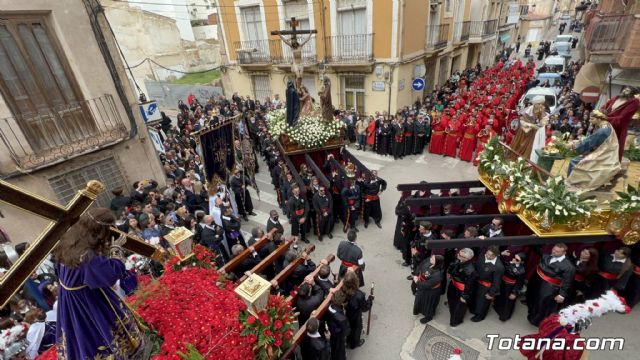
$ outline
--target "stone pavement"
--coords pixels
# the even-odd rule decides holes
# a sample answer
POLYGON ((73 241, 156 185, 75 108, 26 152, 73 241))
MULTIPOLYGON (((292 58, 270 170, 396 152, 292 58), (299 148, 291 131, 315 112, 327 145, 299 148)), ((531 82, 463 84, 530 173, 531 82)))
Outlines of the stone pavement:
MULTIPOLYGON (((426 326, 419 323, 419 317, 412 315, 413 297, 410 290, 410 282, 405 279, 409 272, 408 268, 401 266, 401 256, 392 243, 396 218, 393 211, 401 193, 396 190, 396 184, 417 182, 424 180, 431 182, 462 180, 473 180, 477 178, 476 168, 465 162, 450 158, 428 154, 407 157, 398 161, 369 152, 351 151, 368 166, 379 169, 379 176, 387 181, 389 187, 381 196, 383 216, 382 231, 372 224, 367 230, 360 223, 358 243, 363 249, 366 266, 364 276, 366 284, 362 290, 368 293, 371 283, 375 282, 375 297, 370 335, 363 337, 367 340, 363 347, 348 351, 348 358, 355 360, 385 360, 390 359, 445 360, 444 354, 452 346, 463 346, 465 360, 480 359, 523 359, 517 351, 488 351, 486 333, 499 334, 503 336, 526 335, 537 331, 526 320, 526 307, 518 302, 513 318, 504 324, 499 321, 495 312, 491 311, 485 320, 479 323, 472 323, 467 315, 466 321, 455 329, 448 326, 449 321, 447 308, 444 304, 446 297, 442 296, 435 318, 426 326)), ((618 336, 627 338, 624 351, 590 352, 590 359, 605 359, 609 360, 639 358, 640 343, 634 342, 636 325, 640 324, 637 309, 629 315, 610 314, 596 321, 583 335, 587 337, 618 336)), ((278 208, 267 171, 261 169, 256 179, 261 190, 261 201, 252 193, 258 216, 250 217, 250 223, 243 223, 243 230, 247 232, 254 226, 265 226, 269 210, 278 208)), ((314 234, 310 236, 311 243, 317 246, 311 257, 317 262, 328 254, 335 254, 338 244, 346 237, 339 226, 334 229, 334 239, 318 242, 314 234)), ((337 273, 338 265, 337 261, 332 264, 332 270, 337 273)), ((288 234, 289 228, 285 218, 283 223, 288 234)), ((366 328, 366 313, 364 319, 366 328)))

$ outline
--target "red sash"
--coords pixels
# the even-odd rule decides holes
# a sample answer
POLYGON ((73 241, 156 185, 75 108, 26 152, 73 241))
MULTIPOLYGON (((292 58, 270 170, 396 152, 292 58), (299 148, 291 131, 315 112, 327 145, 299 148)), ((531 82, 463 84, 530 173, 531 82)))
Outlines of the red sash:
POLYGON ((411 132, 405 132, 404 135, 406 137, 412 136, 414 134, 411 132))
POLYGON ((478 283, 482 285, 483 286, 488 288, 492 286, 492 282, 483 280, 478 280, 478 283))
POLYGON ((511 285, 516 284, 516 280, 508 277, 509 276, 503 275, 501 279, 506 283, 511 285))
POLYGON ((633 271, 635 274, 640 276, 640 266, 638 266, 634 265, 633 271))
POLYGON ((403 137, 401 136, 395 136, 395 141, 398 142, 402 142, 403 137))
POLYGON ((556 286, 560 286, 562 282, 561 280, 547 275, 543 272, 539 266, 537 268, 537 272, 540 277, 545 281, 551 284, 556 286))
POLYGON ((327 207, 323 207, 322 209, 321 207, 321 211, 324 213, 324 212, 328 212, 329 209, 327 207))
POLYGON ((418 277, 418 281, 426 281, 426 277, 424 273, 419 273, 418 277))
POLYGON ((355 200, 353 199, 348 199, 347 201, 348 205, 352 206, 353 205, 355 204, 355 200))
POLYGON ((300 210, 296 210, 295 213, 296 216, 302 216, 304 213, 304 209, 298 209, 300 210))
POLYGON ((574 280, 578 282, 584 282, 585 278, 584 275, 580 274, 581 273, 576 273, 574 277, 574 280))
POLYGON ((432 289, 437 289, 441 287, 441 283, 438 283, 431 288, 432 289))
POLYGON ((379 199, 379 196, 377 195, 365 195, 365 200, 370 201, 374 201, 379 199))
POLYGON ((464 291, 465 289, 465 284, 456 280, 453 277, 451 280, 453 285, 460 291, 464 291))
POLYGON ((599 275, 608 280, 615 280, 618 278, 618 274, 611 273, 602 271, 601 271, 597 273, 599 274, 599 275))
POLYGON ((357 265, 349 262, 345 260, 342 260, 341 262, 343 266, 347 267, 348 268, 357 267, 357 265))

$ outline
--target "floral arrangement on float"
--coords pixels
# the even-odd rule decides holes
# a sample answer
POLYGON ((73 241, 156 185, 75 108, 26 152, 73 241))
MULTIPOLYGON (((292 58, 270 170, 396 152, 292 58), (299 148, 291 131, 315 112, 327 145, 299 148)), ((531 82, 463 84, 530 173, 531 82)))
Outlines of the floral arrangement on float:
POLYGON ((632 245, 640 241, 640 186, 636 188, 628 184, 626 192, 616 192, 619 198, 611 202, 612 218, 609 224, 609 230, 626 245, 632 245))
POLYGON ((313 114, 300 116, 297 122, 293 127, 288 124, 286 120, 286 111, 283 109, 278 109, 269 113, 267 124, 268 130, 272 137, 277 138, 284 138, 304 148, 309 149, 324 147, 330 140, 340 137, 342 130, 345 126, 343 122, 339 120, 326 121, 318 115, 313 114))
POLYGON ((481 174, 490 178, 499 173, 502 168, 502 165, 504 161, 504 148, 500 145, 498 136, 494 136, 489 139, 479 157, 478 169, 481 174))
MULTIPOLYGON (((291 344, 295 316, 290 305, 283 297, 271 295, 266 308, 254 316, 249 312, 245 303, 234 291, 235 285, 215 268, 216 254, 201 245, 195 245, 192 254, 183 260, 176 256, 169 259, 165 264, 164 275, 141 286, 127 301, 148 328, 145 332, 146 337, 154 344, 151 359, 160 360, 230 360, 271 359, 283 353, 291 344)), ((55 349, 40 356, 38 360, 55 359, 55 349)))
POLYGON ((515 161, 511 161, 505 164, 499 169, 500 177, 502 180, 498 194, 496 195, 496 199, 499 205, 499 209, 501 213, 510 212, 517 212, 521 209, 521 204, 517 203, 516 199, 522 188, 529 186, 533 183, 532 176, 532 171, 529 165, 521 156, 515 161))
POLYGON ((20 323, 4 330, 0 331, 0 352, 4 353, 8 348, 16 343, 20 339, 25 337, 30 325, 26 323, 20 323))
POLYGON ((590 217, 592 212, 596 206, 596 201, 582 198, 582 192, 578 191, 571 191, 567 187, 563 177, 559 176, 557 177, 549 177, 543 185, 534 184, 530 184, 521 188, 517 199, 539 224, 545 230, 550 230, 553 225, 565 225, 580 226, 580 224, 573 224, 574 219, 581 221, 590 217))

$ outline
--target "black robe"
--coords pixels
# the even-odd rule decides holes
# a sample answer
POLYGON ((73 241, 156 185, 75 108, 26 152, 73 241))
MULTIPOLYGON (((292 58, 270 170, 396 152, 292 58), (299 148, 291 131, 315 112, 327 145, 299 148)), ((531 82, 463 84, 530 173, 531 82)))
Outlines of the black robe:
POLYGON ((301 350, 302 360, 331 360, 331 347, 328 341, 319 334, 313 337, 308 334, 306 334, 301 344, 301 350))
POLYGON ((481 255, 477 260, 476 265, 476 270, 478 274, 478 285, 477 285, 472 306, 472 312, 479 318, 483 320, 486 316, 492 302, 492 300, 488 300, 485 296, 488 295, 494 298, 499 294, 502 280, 502 276, 504 273, 504 266, 499 258, 495 258, 495 265, 488 261, 486 259, 485 255, 481 255))
POLYGON ((574 279, 575 272, 575 268, 568 258, 565 258, 561 261, 550 263, 552 256, 546 253, 539 262, 537 271, 534 273, 529 282, 526 295, 526 299, 528 308, 528 314, 527 318, 532 325, 537 326, 545 318, 551 314, 557 312, 560 306, 554 299, 558 295, 564 296, 565 300, 569 298, 571 285, 574 279), (547 278, 552 280, 555 284, 543 279, 540 273, 547 278))
POLYGON ((362 313, 370 310, 372 303, 372 298, 367 299, 365 294, 358 289, 355 294, 348 299, 345 308, 351 331, 347 338, 347 342, 351 349, 358 347, 361 338, 363 327, 362 313))
POLYGON ((441 294, 440 288, 444 275, 441 269, 431 269, 429 259, 425 259, 418 267, 417 272, 418 280, 415 285, 416 289, 413 311, 414 315, 422 314, 426 319, 432 319, 435 315, 436 309, 438 305, 441 294))
POLYGON ((350 333, 350 327, 349 322, 342 308, 334 308, 333 305, 330 305, 326 314, 327 318, 327 324, 331 335, 330 339, 331 349, 331 360, 346 360, 346 338, 350 333))
POLYGON ((299 313, 298 318, 298 322, 301 327, 305 323, 310 317, 312 312, 317 309, 324 299, 323 292, 322 288, 318 285, 314 285, 311 292, 307 298, 303 298, 299 296, 296 300, 296 308, 299 313))
POLYGON ((380 178, 375 178, 363 184, 362 187, 364 202, 364 213, 363 215, 365 224, 369 224, 369 218, 372 217, 375 223, 379 223, 382 218, 381 206, 379 196, 381 192, 386 190, 387 185, 386 181, 380 178))
POLYGON ((467 310, 468 304, 471 300, 476 286, 477 273, 472 262, 468 261, 462 263, 457 261, 449 266, 448 272, 451 278, 447 292, 447 297, 450 315, 450 326, 455 327, 462 323, 467 310), (465 300, 465 302, 461 302, 461 298, 465 300), (463 286, 461 289, 456 286, 463 286))
MULTIPOLYGON (((600 271, 593 284, 593 292, 592 296, 596 298, 602 295, 607 291, 612 289, 620 293, 625 289, 632 273, 631 268, 623 273, 624 263, 617 261, 613 261, 614 259, 612 254, 607 254, 600 258, 600 265, 599 267, 600 271)), ((627 261, 631 261, 628 258, 627 261)))
POLYGON ((291 218, 291 236, 301 236, 302 239, 305 239, 306 231, 306 223, 300 224, 301 218, 306 220, 309 210, 309 206, 307 201, 301 196, 296 197, 292 195, 288 200, 289 211, 291 218))
POLYGON ((404 155, 412 155, 414 152, 414 147, 415 143, 414 138, 414 123, 412 122, 408 122, 404 124, 404 146, 405 144, 404 151, 404 155))
POLYGON ((312 203, 316 216, 316 220, 315 222, 316 226, 314 230, 317 236, 321 237, 322 236, 331 233, 333 226, 333 200, 331 195, 326 193, 322 197, 318 192, 313 195, 312 203))
POLYGON ((385 124, 380 127, 379 132, 376 139, 377 145, 377 153, 381 155, 386 155, 391 154, 392 134, 392 128, 387 124, 385 124))
POLYGON ((363 253, 361 249, 356 244, 346 240, 340 242, 337 252, 337 257, 341 262, 339 270, 339 274, 340 278, 344 277, 346 272, 349 267, 359 266, 359 270, 357 272, 360 282, 360 287, 364 286, 364 281, 363 274, 365 266, 363 258, 363 253))
POLYGON ((524 282, 526 269, 522 263, 518 266, 510 262, 505 264, 504 268, 505 272, 501 282, 500 293, 494 300, 494 310, 498 313, 500 321, 506 321, 510 319, 514 311, 517 298, 515 299, 508 299, 511 294, 518 296, 521 293, 524 282))

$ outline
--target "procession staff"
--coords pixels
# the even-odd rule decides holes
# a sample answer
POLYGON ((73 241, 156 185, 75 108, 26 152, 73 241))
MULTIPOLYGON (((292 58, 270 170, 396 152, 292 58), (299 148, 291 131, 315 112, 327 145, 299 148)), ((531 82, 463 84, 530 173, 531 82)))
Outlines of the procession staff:
POLYGON ((356 244, 357 234, 354 230, 350 230, 347 235, 348 240, 340 242, 337 252, 337 256, 341 263, 339 273, 340 278, 343 278, 348 268, 353 268, 358 267, 358 277, 360 281, 360 287, 364 285, 364 279, 363 274, 365 267, 365 262, 364 262, 362 249, 356 244))
POLYGON ((497 246, 489 246, 483 256, 479 257, 476 263, 476 271, 478 274, 478 285, 475 294, 473 304, 473 313, 474 315, 471 319, 472 322, 478 322, 483 320, 486 316, 492 302, 499 293, 501 287, 502 277, 504 273, 504 267, 501 261, 498 257, 500 253, 497 246))
POLYGON ((372 170, 371 175, 363 185, 364 207, 364 227, 367 228, 369 223, 369 218, 372 217, 378 228, 382 228, 381 223, 382 215, 379 195, 386 190, 387 184, 385 180, 379 178, 376 170, 372 170))
POLYGON ((567 298, 574 278, 575 268, 566 256, 567 246, 562 243, 557 243, 552 249, 551 254, 544 254, 541 259, 536 270, 529 282, 526 295, 528 310, 527 320, 534 326, 538 326, 542 320, 551 314, 557 311, 567 298))
POLYGON ((316 234, 318 237, 319 241, 323 241, 323 236, 326 235, 331 239, 333 238, 332 232, 333 226, 333 201, 331 196, 326 193, 326 188, 321 184, 317 193, 313 197, 312 201, 316 216, 316 234))
POLYGON ((468 303, 471 299, 475 288, 478 275, 471 260, 472 260, 474 255, 473 250, 465 247, 458 252, 456 262, 450 265, 447 271, 451 280, 447 292, 447 297, 450 315, 450 326, 455 327, 461 324, 467 311, 468 303))
POLYGON ((300 196, 300 188, 296 183, 292 189, 292 196, 288 199, 289 211, 291 218, 291 235, 299 238, 306 243, 310 243, 306 238, 306 221, 309 210, 309 206, 306 200, 300 196))

